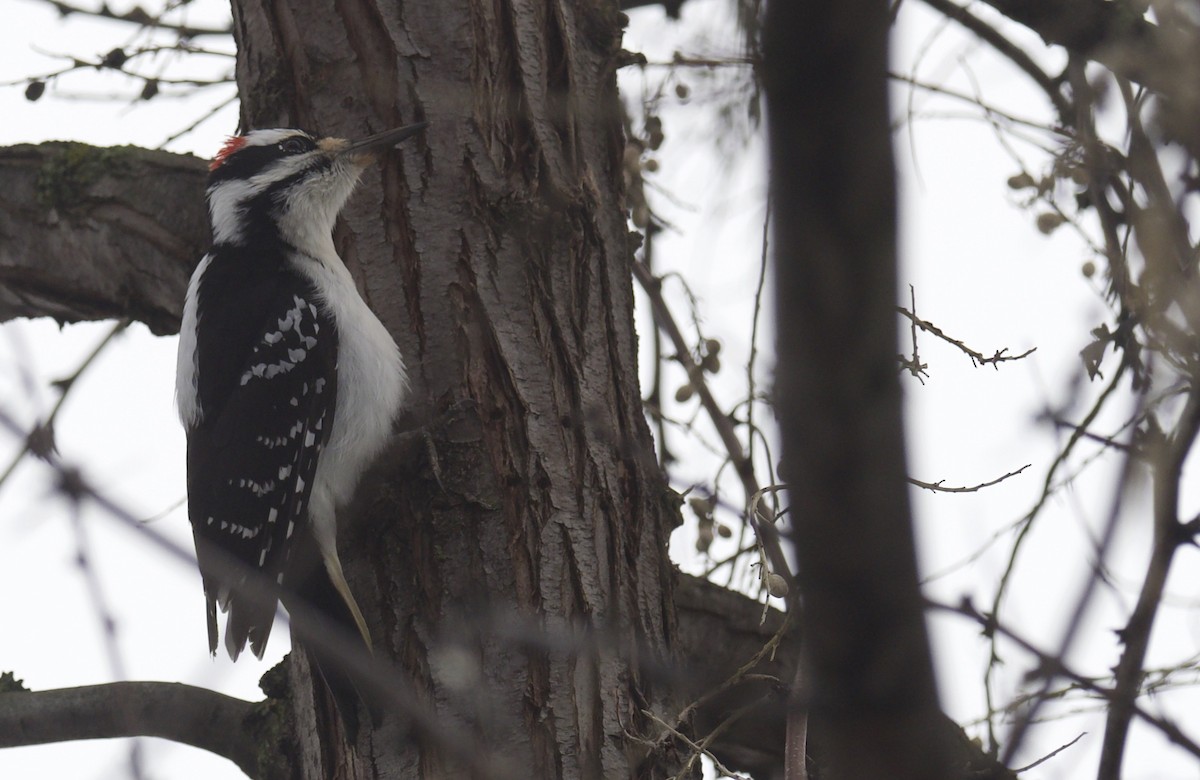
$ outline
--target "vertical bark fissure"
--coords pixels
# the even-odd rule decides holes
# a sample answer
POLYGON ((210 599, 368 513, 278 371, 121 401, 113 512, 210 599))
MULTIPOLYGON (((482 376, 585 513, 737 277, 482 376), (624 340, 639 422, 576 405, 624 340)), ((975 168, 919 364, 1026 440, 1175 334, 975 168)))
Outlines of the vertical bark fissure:
MULTIPOLYGON (((408 362, 418 362, 426 350, 426 343, 420 297, 417 293, 422 284, 420 256, 411 227, 411 212, 408 207, 410 193, 401 166, 384 168, 382 178, 384 195, 379 217, 386 227, 391 250, 392 268, 399 274, 398 284, 389 285, 403 300, 410 314, 408 321, 409 332, 415 337, 417 345, 416 359, 408 362), (397 223, 390 219, 393 215, 404 215, 397 223)), ((398 330, 400 325, 389 318, 382 321, 392 330, 398 330)))
POLYGON ((567 163, 551 104, 552 96, 549 82, 547 33, 548 29, 545 5, 535 0, 509 0, 509 8, 516 52, 516 59, 521 77, 522 92, 532 129, 551 189, 561 197, 570 197, 573 192, 571 168, 567 163))
POLYGON ((355 65, 369 104, 374 114, 391 127, 399 125, 400 113, 397 109, 394 90, 401 80, 398 75, 397 66, 398 51, 386 27, 380 8, 370 0, 335 0, 334 5, 343 24, 351 49, 355 54, 355 65))
MULTIPOLYGON (((286 0, 267 0, 263 10, 269 22, 273 37, 272 42, 277 46, 281 63, 286 66, 287 82, 289 88, 285 111, 280 111, 279 124, 293 124, 311 127, 311 113, 307 110, 303 96, 309 77, 308 67, 300 34, 296 27, 296 21, 290 6, 286 0)), ((250 129, 259 127, 252 118, 249 123, 243 121, 243 129, 250 129)), ((248 118, 243 108, 243 120, 248 118)))

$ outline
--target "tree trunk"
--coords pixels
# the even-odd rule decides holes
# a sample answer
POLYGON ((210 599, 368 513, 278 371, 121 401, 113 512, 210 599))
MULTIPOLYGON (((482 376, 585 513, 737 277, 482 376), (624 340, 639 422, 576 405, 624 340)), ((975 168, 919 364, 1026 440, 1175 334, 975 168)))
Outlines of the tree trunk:
POLYGON ((878 778, 925 780, 951 777, 957 747, 940 714, 918 577, 907 490, 900 389, 897 377, 895 190, 887 96, 888 6, 882 0, 830 3, 807 1, 769 4, 765 28, 766 86, 771 154, 778 355, 776 394, 783 448, 780 472, 788 486, 803 606, 802 689, 794 692, 793 706, 811 713, 813 754, 819 754, 823 780, 878 778))
POLYGON ((644 730, 641 708, 664 709, 651 681, 637 667, 638 654, 668 658, 673 625, 668 536, 678 516, 655 462, 638 392, 630 267, 632 249, 621 202, 622 131, 615 76, 622 18, 615 9, 575 3, 420 4, 246 0, 234 3, 243 129, 288 125, 350 138, 422 119, 431 122, 426 134, 367 173, 335 239, 370 304, 400 343, 413 381, 413 425, 467 399, 473 410, 454 425, 434 427, 420 467, 391 469, 383 483, 367 485, 373 500, 343 539, 348 575, 375 633, 376 649, 403 669, 419 700, 470 738, 451 752, 394 716, 363 732, 353 752, 333 738, 330 713, 303 663, 293 664, 292 677, 306 777, 463 777, 465 756, 492 751, 496 773, 527 777, 612 778, 654 774, 648 754, 627 736, 644 730))

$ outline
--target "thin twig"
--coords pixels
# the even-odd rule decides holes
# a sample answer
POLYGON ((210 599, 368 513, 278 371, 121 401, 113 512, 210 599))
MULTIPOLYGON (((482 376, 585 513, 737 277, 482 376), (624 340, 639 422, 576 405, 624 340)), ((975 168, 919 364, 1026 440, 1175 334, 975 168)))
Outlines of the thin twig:
MULTIPOLYGON (((916 321, 915 318, 911 318, 911 330, 912 358, 906 358, 902 355, 897 357, 902 369, 908 370, 921 384, 925 384, 923 376, 929 376, 926 370, 927 364, 920 363, 916 321)), ((915 301, 915 291, 913 286, 909 284, 911 304, 915 313, 916 308, 915 301)))
POLYGON ((71 375, 54 381, 53 384, 61 390, 60 395, 49 415, 35 426, 26 438, 21 449, 0 476, 0 486, 4 485, 24 457, 32 451, 40 457, 47 458, 53 457, 55 451, 54 436, 54 423, 67 398, 70 391, 87 369, 91 367, 99 356, 115 337, 126 329, 132 323, 128 318, 115 323, 84 359, 71 375))
POLYGON ((1014 773, 1019 774, 1034 768, 1042 764, 1068 749, 1075 744, 1087 734, 1087 732, 1082 732, 1070 741, 1062 745, 1050 753, 1025 766, 1013 770, 1014 773))
POLYGON ((1020 360, 1037 351, 1036 347, 1031 348, 1022 353, 1015 355, 1006 354, 1009 348, 998 349, 991 356, 987 356, 982 353, 967 346, 963 341, 954 338, 945 333, 942 329, 930 322, 919 318, 914 312, 897 305, 896 312, 910 319, 914 326, 954 346, 969 356, 975 366, 991 365, 998 370, 998 363, 1020 360))
MULTIPOLYGON (((771 201, 768 193, 765 209, 761 241, 760 264, 751 323, 750 350, 746 369, 748 388, 746 407, 747 426, 751 433, 747 442, 747 457, 752 464, 754 460, 755 423, 754 418, 756 383, 754 372, 758 350, 757 345, 765 284, 768 269, 771 205, 771 201)), ((777 500, 774 507, 777 515, 779 507, 777 500)))
POLYGON ((959 487, 946 487, 943 480, 933 483, 923 482, 910 477, 906 479, 912 485, 935 492, 956 493, 967 493, 976 492, 984 488, 993 486, 1022 473, 1032 465, 1027 464, 1017 469, 990 481, 971 486, 959 487))
MULTIPOLYGON (((987 115, 1000 118, 1015 125, 1047 133, 1057 138, 1060 143, 1068 136, 1061 127, 1047 126, 1045 122, 1023 118, 985 102, 981 98, 964 93, 954 89, 895 72, 889 72, 889 78, 927 92, 940 95, 970 104, 979 108, 987 115)), ((932 112, 922 111, 917 117, 930 117, 932 112)), ((978 114, 969 114, 967 118, 978 119, 978 114)), ((913 119, 914 114, 907 117, 910 124, 913 119)))
POLYGON ((1084 439, 1101 444, 1106 448, 1113 449, 1129 454, 1134 452, 1133 448, 1128 444, 1118 441, 1112 436, 1108 436, 1092 433, 1079 427, 1070 421, 1057 418, 1050 420, 1056 428, 1066 429, 1079 432, 1084 439))
POLYGON ((155 148, 162 149, 182 137, 196 130, 200 125, 209 120, 226 107, 234 103, 240 98, 236 90, 231 95, 214 106, 197 118, 187 126, 169 136, 155 148))
POLYGON ((173 32, 184 38, 192 38, 210 36, 230 37, 233 32, 232 27, 217 28, 168 23, 151 15, 138 5, 126 13, 113 12, 106 3, 95 9, 86 8, 58 0, 39 0, 53 7, 63 17, 76 14, 135 24, 139 26, 173 32))
POLYGON ((696 743, 648 709, 641 709, 642 714, 662 726, 674 737, 685 743, 697 753, 707 756, 713 762, 716 769, 728 777, 743 778, 747 780, 752 780, 749 776, 733 772, 724 766, 714 754, 706 748, 696 743))

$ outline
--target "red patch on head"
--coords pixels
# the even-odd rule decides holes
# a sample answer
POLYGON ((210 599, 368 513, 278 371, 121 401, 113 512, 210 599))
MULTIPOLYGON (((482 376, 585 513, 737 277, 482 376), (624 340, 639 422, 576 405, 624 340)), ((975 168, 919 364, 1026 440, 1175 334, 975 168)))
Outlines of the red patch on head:
POLYGON ((244 136, 232 136, 227 139, 225 143, 211 162, 208 170, 213 171, 220 167, 229 157, 245 146, 247 142, 244 136))

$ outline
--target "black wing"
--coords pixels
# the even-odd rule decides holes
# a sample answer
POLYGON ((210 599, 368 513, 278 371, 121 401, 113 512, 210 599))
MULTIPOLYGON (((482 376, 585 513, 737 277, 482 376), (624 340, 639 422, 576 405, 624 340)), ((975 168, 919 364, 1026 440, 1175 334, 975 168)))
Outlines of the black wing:
POLYGON ((189 509, 207 601, 210 651, 216 653, 216 604, 229 612, 225 643, 231 657, 236 658, 249 639, 252 651, 261 657, 273 623, 276 598, 257 596, 243 573, 230 572, 229 562, 257 571, 283 586, 294 535, 309 533, 306 510, 321 450, 332 426, 336 397, 337 340, 334 323, 320 304, 311 283, 281 262, 274 264, 261 257, 249 257, 239 250, 216 251, 199 287, 197 351, 197 379, 201 420, 188 433, 188 479, 189 509))

